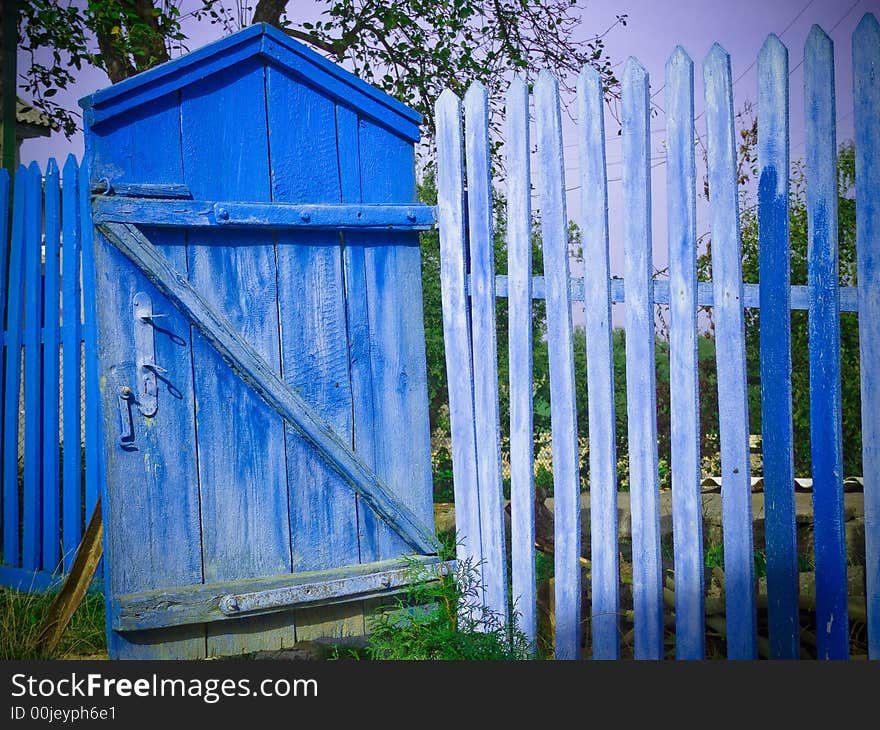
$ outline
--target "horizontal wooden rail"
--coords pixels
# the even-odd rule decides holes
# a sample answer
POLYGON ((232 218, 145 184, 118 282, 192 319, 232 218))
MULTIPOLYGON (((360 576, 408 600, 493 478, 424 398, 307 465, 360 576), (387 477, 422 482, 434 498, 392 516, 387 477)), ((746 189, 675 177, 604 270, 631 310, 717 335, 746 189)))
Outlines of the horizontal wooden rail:
POLYGON ((161 200, 126 197, 99 197, 93 199, 93 217, 96 224, 112 222, 165 227, 240 227, 302 229, 413 230, 427 230, 435 227, 434 207, 419 204, 407 205, 322 205, 279 203, 221 202, 184 200, 161 200))
MULTIPOLYGON (((858 312, 858 287, 840 287, 840 312, 858 312)), ((808 310, 809 298, 808 286, 794 284, 791 288, 791 310, 808 310)), ((697 306, 714 306, 714 296, 711 282, 698 282, 697 306)), ((744 295, 743 299, 745 308, 759 308, 759 284, 744 284, 744 295)), ((665 280, 654 280, 654 304, 668 304, 670 300, 669 295, 669 283, 665 280)), ((623 278, 610 279, 612 303, 625 303, 623 278)), ((584 301, 583 278, 571 277, 571 301, 584 301)), ((534 276, 532 282, 532 299, 545 299, 545 284, 543 276, 534 276)), ((504 275, 496 275, 496 297, 508 297, 508 277, 504 275)), ((468 293, 470 293, 470 280, 468 276, 468 293)))
POLYGON ((325 605, 393 594, 412 582, 413 567, 423 571, 429 568, 438 575, 455 570, 455 561, 445 563, 435 556, 418 556, 325 570, 163 589, 122 595, 118 597, 118 608, 112 619, 112 629, 119 631, 134 631, 225 620, 286 610, 299 606, 325 605))

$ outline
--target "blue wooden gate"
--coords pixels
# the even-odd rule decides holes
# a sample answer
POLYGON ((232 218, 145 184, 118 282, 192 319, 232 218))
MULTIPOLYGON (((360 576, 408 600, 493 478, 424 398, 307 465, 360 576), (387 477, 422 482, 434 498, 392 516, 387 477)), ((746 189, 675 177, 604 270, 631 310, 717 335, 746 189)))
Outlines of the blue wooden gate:
POLYGON ((558 659, 582 656, 581 514, 572 312, 583 301, 586 327, 591 528, 591 656, 608 660, 620 657, 620 612, 611 303, 626 302, 626 383, 632 529, 635 658, 656 659, 664 657, 664 601, 674 592, 676 657, 703 659, 705 633, 697 359, 698 307, 713 307, 720 417, 727 651, 730 658, 755 658, 758 653, 745 361, 744 308, 760 308, 767 572, 771 657, 798 658, 800 624, 795 530, 790 339, 790 310, 809 310, 811 442, 815 541, 817 654, 823 659, 848 656, 847 571, 844 539, 840 375, 840 310, 859 311, 868 639, 870 658, 880 659, 880 237, 880 27, 868 13, 853 38, 858 290, 838 287, 836 142, 832 40, 815 26, 805 48, 807 206, 809 219, 809 286, 789 286, 789 221, 788 52, 776 36, 769 37, 758 58, 760 285, 742 284, 730 58, 716 43, 703 62, 714 281, 697 284, 695 137, 693 62, 678 47, 665 66, 669 280, 653 278, 650 184, 651 157, 648 73, 634 58, 627 63, 622 82, 622 115, 625 278, 610 280, 602 82, 596 71, 586 67, 578 81, 580 180, 585 279, 570 279, 558 84, 546 71, 534 84, 544 277, 532 277, 529 90, 521 79, 511 83, 506 102, 508 276, 495 276, 486 91, 477 83, 468 90, 463 105, 449 90, 437 101, 438 199, 445 343, 449 389, 459 559, 482 564, 486 607, 507 617, 508 601, 496 358, 496 298, 508 297, 510 366, 511 584, 521 630, 536 639, 534 489, 532 455, 531 300, 545 298, 550 371, 555 534, 555 651, 558 659), (655 303, 670 306, 671 466, 675 584, 665 585, 661 563, 655 387, 655 303))
POLYGON ((420 116, 267 26, 258 25, 84 99, 86 165, 94 196, 96 306, 103 437, 102 453, 109 643, 111 657, 201 657, 272 649, 317 636, 364 633, 365 600, 398 589, 407 578, 402 555, 414 553, 425 563, 434 563, 429 436, 418 231, 434 224, 431 208, 415 205, 414 150, 420 116))

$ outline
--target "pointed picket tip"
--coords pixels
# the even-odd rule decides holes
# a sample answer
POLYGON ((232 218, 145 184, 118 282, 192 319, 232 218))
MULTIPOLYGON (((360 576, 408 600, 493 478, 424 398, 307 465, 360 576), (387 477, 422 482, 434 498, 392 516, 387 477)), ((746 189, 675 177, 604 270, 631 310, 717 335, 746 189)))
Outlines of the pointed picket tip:
POLYGON ((866 12, 853 32, 853 44, 855 45, 860 42, 868 43, 869 41, 875 44, 880 43, 880 25, 872 12, 866 12))
POLYGON ((595 67, 589 64, 585 64, 582 68, 579 74, 579 81, 583 81, 585 84, 589 84, 593 88, 597 83, 601 85, 602 81, 601 75, 595 67))
POLYGON ((53 157, 48 159, 46 170, 46 177, 53 177, 58 175, 59 169, 56 159, 53 157))
POLYGON ((648 74, 646 69, 637 58, 630 56, 626 61, 623 77, 623 84, 639 84, 648 78, 648 74))
POLYGON ((832 46, 833 42, 829 35, 817 24, 814 24, 811 28, 806 40, 806 48, 820 48, 823 46, 832 46))
POLYGON ((539 73, 535 86, 536 88, 540 87, 545 89, 550 88, 558 91, 558 81, 554 74, 548 69, 542 69, 539 73))
POLYGON ((486 98, 487 94, 485 86, 478 80, 474 80, 469 86, 464 96, 464 103, 467 105, 476 99, 478 100, 486 98))
POLYGON ((41 175, 41 173, 39 165, 36 161, 32 161, 27 168, 28 172, 32 174, 37 173, 35 174, 41 175))
POLYGON ((716 69, 723 69, 730 61, 730 55, 719 43, 715 42, 710 49, 705 58, 703 66, 705 70, 716 69))
POLYGON ((528 83, 519 73, 512 78, 507 90, 506 97, 507 99, 518 98, 528 95, 528 83))
POLYGON ((688 69, 692 69, 694 64, 691 57, 681 45, 677 45, 667 60, 666 68, 670 70, 682 68, 688 69))
POLYGON ((759 54, 759 60, 770 61, 780 59, 787 57, 788 50, 786 46, 776 34, 772 33, 767 36, 759 54))
POLYGON ((595 68, 590 65, 585 65, 580 71, 577 82, 577 95, 584 99, 595 97, 597 94, 602 95, 603 82, 601 76, 595 68))
POLYGON ((450 89, 446 88, 441 93, 435 103, 435 126, 439 133, 444 127, 454 126, 456 124, 445 120, 458 120, 459 125, 461 114, 461 102, 458 96, 450 89))
POLYGON ((72 174, 78 169, 78 162, 76 157, 73 153, 69 153, 65 161, 64 168, 64 172, 65 176, 72 174))

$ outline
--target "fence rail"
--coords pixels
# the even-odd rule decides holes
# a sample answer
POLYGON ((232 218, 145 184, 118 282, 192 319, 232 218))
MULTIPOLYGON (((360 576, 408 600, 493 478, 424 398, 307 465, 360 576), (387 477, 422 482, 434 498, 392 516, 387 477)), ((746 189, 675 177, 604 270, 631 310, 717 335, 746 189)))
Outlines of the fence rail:
POLYGON ((71 154, 61 170, 54 159, 48 162, 44 175, 35 162, 18 170, 14 179, 11 212, 9 206, 10 181, 5 170, 0 172, 0 229, 3 233, 0 269, 0 321, 3 325, 2 429, 3 439, 2 489, 2 555, 0 559, 0 584, 23 590, 45 590, 54 586, 70 567, 86 521, 97 499, 97 482, 94 464, 86 465, 86 453, 94 445, 94 420, 87 412, 92 389, 84 372, 89 363, 83 352, 83 339, 91 346, 83 325, 82 255, 91 249, 82 245, 89 229, 81 221, 90 221, 88 188, 76 159, 71 154))
POLYGON ((694 85, 693 61, 678 46, 666 66, 669 280, 652 279, 649 79, 636 59, 627 62, 621 89, 625 279, 610 279, 602 87, 599 76, 587 67, 577 85, 585 277, 570 278, 558 86, 551 74, 542 72, 533 87, 544 277, 532 277, 528 93, 522 80, 513 81, 507 96, 508 276, 494 276, 483 89, 477 86, 467 92, 463 116, 456 96, 446 90, 437 104, 438 197, 444 325, 449 390, 459 558, 479 563, 492 588, 485 593, 485 606, 509 620, 509 597, 517 605, 519 628, 535 641, 534 479, 531 461, 531 299, 546 299, 550 375, 555 527, 555 651, 557 658, 580 658, 582 649, 579 462, 572 341, 572 302, 584 302, 586 322, 591 538, 590 556, 592 657, 620 657, 620 595, 611 303, 625 302, 626 373, 633 567, 633 622, 636 659, 664 657, 664 588, 660 540, 654 356, 655 303, 670 305, 671 456, 676 646, 677 658, 704 658, 705 640, 698 365, 698 307, 712 307, 715 330, 720 432, 727 655, 731 658, 755 658, 759 652, 754 565, 744 309, 759 307, 768 599, 769 652, 773 658, 798 658, 800 645, 792 431, 791 310, 807 309, 809 326, 812 478, 815 532, 817 656, 844 659, 849 651, 841 425, 840 312, 859 312, 869 657, 880 659, 880 229, 880 34, 875 16, 867 14, 854 33, 854 64, 858 287, 839 287, 833 53, 831 39, 816 25, 807 40, 804 63, 807 133, 808 285, 790 286, 789 261, 789 111, 787 50, 775 35, 770 37, 758 57, 760 285, 743 284, 730 57, 716 43, 703 63, 712 241, 712 282, 697 282, 694 85), (496 299, 509 297, 512 596, 496 587, 505 577, 505 555, 498 549, 501 480, 497 424, 497 373, 495 339, 488 334, 496 299))

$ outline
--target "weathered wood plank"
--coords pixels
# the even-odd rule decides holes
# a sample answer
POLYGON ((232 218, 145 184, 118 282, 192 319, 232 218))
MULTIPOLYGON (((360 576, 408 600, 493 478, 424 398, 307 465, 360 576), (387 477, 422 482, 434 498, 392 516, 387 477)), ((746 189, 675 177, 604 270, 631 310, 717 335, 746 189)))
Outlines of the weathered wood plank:
MULTIPOLYGON (((341 236, 337 230, 295 231, 279 231, 275 238, 278 273, 278 302, 281 333, 281 370, 284 382, 298 390, 318 415, 348 444, 352 444, 353 415, 341 236)), ((272 205, 306 202, 336 204, 341 201, 341 176, 337 150, 336 110, 333 102, 284 71, 270 66, 266 70, 266 84, 272 205)), ((296 572, 325 569, 360 563, 356 494, 301 436, 287 426, 285 430, 292 571, 296 572)), ((332 629, 335 622, 339 633, 363 635, 363 616, 359 605, 324 611, 317 622, 308 622, 302 613, 295 617, 297 641, 332 629)), ((240 219, 234 209, 229 209, 229 220, 240 219)))
POLYGON ((17 568, 20 560, 20 523, 18 462, 20 388, 21 384, 21 355, 23 331, 24 281, 24 235, 25 195, 27 172, 23 166, 16 173, 13 191, 13 205, 8 274, 7 303, 6 360, 4 399, 3 473, 3 548, 4 564, 17 568))
POLYGON ((584 286, 587 368, 589 435, 589 479, 591 504, 592 614, 592 655, 594 659, 619 659, 619 575, 617 529, 616 419, 614 398, 606 159, 605 152, 604 97, 601 78, 595 69, 586 65, 578 79, 578 116, 583 127, 580 136, 581 204, 583 223, 584 259, 587 264, 584 286))
POLYGON ((176 227, 271 228, 304 230, 321 229, 390 230, 427 230, 433 228, 435 223, 433 207, 421 204, 403 205, 367 205, 317 204, 314 199, 321 197, 319 190, 309 189, 304 195, 306 201, 297 204, 290 201, 260 202, 220 202, 200 200, 160 200, 106 197, 97 198, 94 205, 96 222, 122 222, 153 226, 176 227))
POLYGON ((303 434, 380 516, 395 527, 413 548, 424 553, 431 553, 430 531, 407 507, 392 496, 388 488, 313 411, 298 394, 285 385, 260 355, 238 333, 224 316, 218 313, 164 260, 164 256, 136 229, 122 224, 103 224, 98 229, 149 278, 156 288, 184 313, 229 366, 299 433, 303 434))
POLYGON ((727 652, 730 659, 755 659, 757 636, 753 555, 748 415, 743 300, 734 131, 734 121, 730 59, 722 47, 715 43, 704 61, 704 74, 709 162, 710 213, 713 242, 712 253, 716 338, 716 352, 723 489, 722 508, 726 589, 727 652))
POLYGON ((508 179, 507 202, 507 246, 509 279, 508 320, 510 431, 511 554, 512 596, 518 627, 533 646, 537 640, 537 624, 535 558, 533 420, 532 348, 532 270, 531 189, 529 123, 529 91, 524 79, 516 78, 511 82, 506 98, 507 131, 505 144, 508 179))
POLYGON ((476 466, 476 439, 474 427, 473 372, 467 275, 464 188, 464 169, 461 103, 452 91, 447 89, 442 92, 435 106, 436 121, 438 216, 440 247, 440 266, 445 358, 447 372, 458 374, 448 381, 456 521, 457 561, 474 569, 482 582, 482 552, 479 527, 479 497, 476 466))
MULTIPOLYGON (((109 616, 119 594, 203 581, 200 525, 191 328, 186 319, 97 231, 93 247, 89 208, 81 213, 83 225, 83 287, 85 296, 87 509, 91 498, 90 469, 101 470, 103 515, 106 532, 104 561, 109 616), (152 336, 156 363, 165 371, 157 381, 157 411, 150 417, 142 417, 136 405, 125 409, 126 426, 132 426, 134 439, 127 449, 120 448, 120 389, 127 386, 138 392, 141 373, 135 351, 138 330, 152 336), (149 295, 154 313, 168 315, 149 324, 135 319, 133 301, 140 292, 149 295), (100 453, 100 465, 88 462, 100 453), (100 406, 100 419, 89 411, 100 406), (95 432, 95 424, 104 426, 104 433, 95 432)), ((87 134, 92 146, 85 159, 90 161, 90 175, 80 169, 81 196, 88 202, 88 180, 111 176, 120 182, 150 180, 183 181, 179 100, 173 95, 152 106, 149 114, 134 112, 101 133, 87 134)), ((139 635, 122 635, 108 628, 108 651, 113 658, 164 658, 197 659, 205 656, 205 627, 188 627, 139 635)), ((179 231, 147 229, 155 248, 182 277, 187 270, 185 234, 179 231)))
POLYGON ((815 24, 808 37, 804 51, 808 237, 808 285, 810 292, 809 326, 810 436, 813 485, 814 533, 816 576, 817 657, 825 659, 846 659, 849 653, 849 626, 847 612, 846 554, 843 509, 843 476, 838 255, 838 214, 836 116, 832 40, 815 24))
POLYGON ((622 92, 623 195, 627 212, 623 227, 625 262, 626 324, 626 380, 633 544, 633 584, 635 656, 640 659, 661 659, 663 655, 662 569, 660 555, 659 505, 654 338, 654 321, 650 179, 649 82, 647 72, 634 58, 630 58, 625 67, 622 92))
POLYGON ((131 197, 192 199, 192 194, 187 186, 176 183, 134 183, 118 182, 109 178, 105 178, 90 186, 91 194, 131 197))
MULTIPOLYGON (((430 525, 429 541, 433 546, 427 553, 437 550, 434 541, 431 455, 422 289, 421 258, 418 235, 413 232, 393 231, 369 234, 364 250, 364 266, 367 300, 375 426, 382 437, 376 440, 376 471, 399 501, 425 525, 430 525)), ((385 204, 416 200, 414 148, 408 141, 361 117, 359 124, 359 170, 364 204, 385 204)), ((396 557, 409 549, 394 531, 381 524, 378 533, 379 559, 396 557)))
POLYGON ((538 158, 541 173, 542 195, 541 227, 547 290, 547 326, 551 395, 551 430, 554 484, 555 598, 555 654, 557 659, 579 659, 581 655, 581 631, 580 504, 579 458, 569 269, 568 222, 566 208, 558 82, 549 72, 543 71, 534 87, 538 158))
POLYGON ((488 119, 488 97, 485 87, 474 82, 464 96, 465 138, 471 286, 471 315, 474 364, 474 409, 480 506, 481 543, 486 567, 483 576, 485 605, 506 623, 508 615, 507 580, 507 564, 505 550, 504 512, 501 465, 494 274, 494 238, 488 119))
POLYGON ((42 364, 41 332, 43 315, 42 288, 42 253, 41 249, 43 224, 42 175, 36 162, 31 162, 27 172, 24 228, 25 297, 24 362, 24 406, 25 416, 23 490, 22 503, 22 568, 37 571, 41 566, 42 504, 41 416, 42 364))
MULTIPOLYGON (((367 293, 365 249, 369 239, 355 231, 348 231, 344 233, 343 262, 349 349, 348 353, 353 406, 352 413, 352 444, 356 453, 375 471, 377 464, 377 441, 380 437, 376 425, 367 293)), ((357 113, 337 104, 336 117, 341 196, 342 202, 357 203, 362 202, 362 191, 357 113)), ((386 528, 357 496, 357 505, 360 562, 371 562, 379 559, 379 533, 386 528)))
POLYGON ((789 231, 789 79, 788 51, 776 35, 770 35, 763 45, 758 60, 758 110, 760 122, 758 130, 758 164, 760 173, 758 191, 761 385, 762 411, 762 449, 765 501, 765 542, 767 565, 769 637, 772 658, 797 659, 800 655, 797 552, 794 495, 791 364, 791 303, 789 231))
MULTIPOLYGON (((9 173, 4 167, 0 173, 0 326, 5 328, 8 288, 9 262, 10 206, 10 180, 9 173)), ((3 374, 6 357, 4 349, 5 341, 5 330, 0 338, 0 355, 4 355, 0 361, 0 434, 5 434, 4 424, 6 395, 4 390, 5 380, 3 374)), ((2 488, 4 467, 0 463, 0 528, 4 525, 2 514, 3 506, 2 488)), ((0 453, 5 460, 6 455, 1 444, 0 453)), ((4 531, 0 529, 0 542, 4 531)))
POLYGON ((82 534, 82 487, 81 364, 82 345, 80 264, 81 244, 81 226, 79 192, 79 168, 75 157, 71 153, 64 164, 62 194, 62 225, 63 231, 62 260, 62 332, 63 407, 64 411, 62 440, 64 445, 62 471, 63 494, 62 519, 62 544, 63 572, 70 571, 82 534))
POLYGON ((704 597, 704 567, 701 488, 697 303, 697 266, 696 195, 693 62, 682 47, 677 46, 666 65, 667 158, 667 213, 668 229, 670 321, 669 325, 671 446, 671 484, 672 490, 675 581, 676 657, 681 659, 703 660, 705 653, 704 597))
POLYGON ((44 317, 42 391, 42 480, 43 502, 42 569, 52 571, 58 569, 61 549, 61 494, 59 440, 60 418, 59 410, 60 380, 60 263, 61 207, 60 174, 55 158, 48 161, 44 183, 45 219, 43 242, 44 253, 43 276, 44 317))
POLYGON ((857 248, 861 393, 865 526, 866 588, 868 623, 868 651, 870 659, 880 659, 880 195, 880 116, 880 79, 876 76, 880 65, 880 27, 874 15, 869 13, 862 18, 853 36, 856 176, 857 248))
POLYGON ((342 601, 358 601, 370 596, 393 593, 407 584, 415 566, 433 570, 454 570, 454 563, 443 563, 435 556, 418 556, 405 559, 397 559, 329 569, 188 586, 172 587, 120 596, 118 609, 111 618, 115 631, 136 631, 163 627, 223 621, 241 618, 241 614, 271 613, 306 604, 321 605, 342 601))
MULTIPOLYGON (((286 518, 290 502, 284 421, 224 363, 207 336, 194 335, 193 342, 204 574, 205 583, 284 573, 292 569, 290 525, 286 518)), ((196 199, 230 199, 246 202, 263 202, 271 199, 271 180, 268 142, 267 71, 261 59, 251 58, 225 73, 207 78, 180 91, 185 181, 196 199), (235 115, 228 114, 230 107, 239 109, 235 115)), ((282 383, 277 261, 271 230, 236 231, 199 229, 188 231, 188 280, 209 307, 216 311, 263 362, 277 382, 282 383)), ((231 655, 278 647, 295 641, 295 628, 278 616, 248 618, 218 626, 208 626, 208 655, 231 655)))

